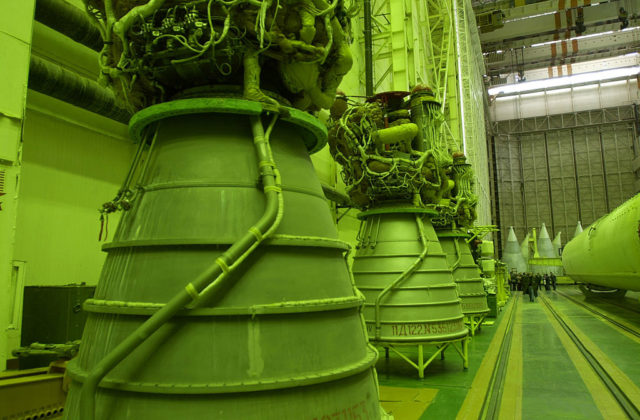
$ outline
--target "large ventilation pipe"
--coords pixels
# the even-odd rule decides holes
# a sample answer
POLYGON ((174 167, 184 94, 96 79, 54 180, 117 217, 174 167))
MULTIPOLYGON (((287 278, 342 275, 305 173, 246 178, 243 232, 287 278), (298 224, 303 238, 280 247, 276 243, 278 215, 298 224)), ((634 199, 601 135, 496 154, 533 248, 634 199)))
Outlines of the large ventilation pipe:
POLYGON ((32 55, 30 61, 28 88, 114 120, 126 124, 129 120, 131 115, 120 103, 111 89, 105 88, 96 82, 61 67, 48 61, 32 55))
POLYGON ((103 41, 99 30, 96 25, 91 22, 86 14, 81 9, 62 0, 36 0, 35 20, 63 34, 71 39, 92 49, 98 52, 102 49, 103 41))

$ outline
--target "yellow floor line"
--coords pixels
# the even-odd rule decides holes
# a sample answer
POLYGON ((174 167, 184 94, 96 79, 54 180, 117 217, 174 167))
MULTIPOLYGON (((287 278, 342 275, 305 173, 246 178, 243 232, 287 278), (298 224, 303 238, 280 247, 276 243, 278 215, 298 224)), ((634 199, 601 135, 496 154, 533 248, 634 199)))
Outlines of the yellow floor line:
POLYGON ((564 322, 572 329, 574 333, 587 349, 598 361, 614 381, 627 396, 636 406, 640 406, 640 388, 621 370, 611 360, 593 341, 564 314, 558 313, 564 322))
POLYGON ((472 383, 469 391, 456 418, 457 420, 468 419, 477 419, 481 411, 489 386, 491 378, 505 333, 508 322, 514 307, 515 298, 510 300, 508 308, 506 308, 498 327, 472 383))
POLYGON ((557 335, 591 395, 598 409, 605 419, 626 419, 628 418, 617 402, 584 358, 576 346, 565 332, 546 306, 543 303, 541 306, 548 318, 557 335))
MULTIPOLYGON (((636 326, 617 316, 599 307, 586 302, 587 301, 580 301, 580 299, 576 299, 573 295, 572 297, 577 300, 581 303, 591 308, 600 312, 605 312, 607 316, 624 326, 637 332, 640 333, 640 329, 636 326)), ((613 324, 583 307, 579 306, 583 311, 596 318, 610 327, 621 333, 627 337, 640 344, 640 338, 637 336, 613 324)), ((561 295, 560 296, 566 299, 566 297, 561 295)))
POLYGON ((520 304, 516 310, 514 322, 512 339, 507 368, 507 373, 504 384, 502 397, 499 410, 499 420, 522 420, 522 414, 523 378, 523 345, 522 304, 520 304))

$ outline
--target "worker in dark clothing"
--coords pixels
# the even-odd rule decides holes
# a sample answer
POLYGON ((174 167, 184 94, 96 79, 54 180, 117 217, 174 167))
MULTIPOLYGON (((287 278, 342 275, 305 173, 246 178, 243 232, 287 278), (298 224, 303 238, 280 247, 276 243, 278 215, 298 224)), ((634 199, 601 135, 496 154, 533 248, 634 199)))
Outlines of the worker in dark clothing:
POLYGON ((538 296, 538 290, 540 287, 540 286, 542 279, 542 275, 540 274, 535 274, 533 277, 532 283, 533 287, 534 295, 537 299, 538 296))
POLYGON ((546 291, 550 291, 551 287, 551 282, 550 275, 545 273, 543 278, 544 280, 544 286, 546 291))
POLYGON ((533 302, 534 300, 534 296, 532 279, 530 275, 530 273, 526 273, 523 275, 522 282, 522 286, 523 294, 529 294, 530 301, 533 302))
POLYGON ((551 273, 550 275, 551 283, 554 291, 555 289, 556 291, 556 283, 557 279, 555 274, 553 273, 551 273))

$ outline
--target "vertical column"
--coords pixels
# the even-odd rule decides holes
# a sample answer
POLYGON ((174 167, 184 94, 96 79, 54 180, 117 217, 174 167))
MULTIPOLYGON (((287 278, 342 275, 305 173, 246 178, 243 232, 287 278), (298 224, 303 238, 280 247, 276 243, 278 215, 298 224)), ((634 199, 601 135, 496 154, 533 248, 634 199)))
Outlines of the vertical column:
POLYGON ((406 30, 405 25, 409 24, 405 8, 404 0, 390 0, 391 12, 390 16, 391 24, 392 63, 393 75, 393 90, 400 91, 405 91, 409 90, 409 69, 406 30))
POLYGON ((3 64, 0 68, 0 90, 3 94, 0 100, 0 162, 0 206, 0 270, 0 371, 5 369, 7 359, 10 355, 10 349, 19 338, 19 327, 16 323, 20 315, 17 311, 22 298, 22 291, 14 284, 20 276, 14 274, 13 261, 19 185, 20 183, 22 130, 25 112, 28 74, 35 0, 0 1, 0 42, 2 46, 3 64))

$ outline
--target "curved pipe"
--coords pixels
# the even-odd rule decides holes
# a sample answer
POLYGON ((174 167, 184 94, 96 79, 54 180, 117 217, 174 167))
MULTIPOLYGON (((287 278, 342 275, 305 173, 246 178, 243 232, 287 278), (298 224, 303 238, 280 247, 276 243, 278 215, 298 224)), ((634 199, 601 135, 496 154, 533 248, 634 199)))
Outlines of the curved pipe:
MULTIPOLYGON (((141 325, 92 368, 84 382, 81 392, 80 410, 83 420, 95 420, 95 398, 100 381, 150 336, 169 321, 182 309, 192 302, 197 306, 201 305, 207 297, 219 290, 219 286, 227 275, 240 265, 259 244, 276 230, 283 216, 283 203, 279 172, 273 159, 268 139, 269 131, 265 134, 260 116, 250 117, 259 170, 266 200, 265 212, 255 225, 219 257, 211 267, 202 273, 141 325)), ((271 127, 276 122, 274 117, 271 127)))
POLYGON ((452 266, 452 270, 455 271, 459 266, 461 259, 462 256, 459 243, 458 241, 458 237, 454 237, 454 246, 457 257, 457 258, 453 265, 452 266))

